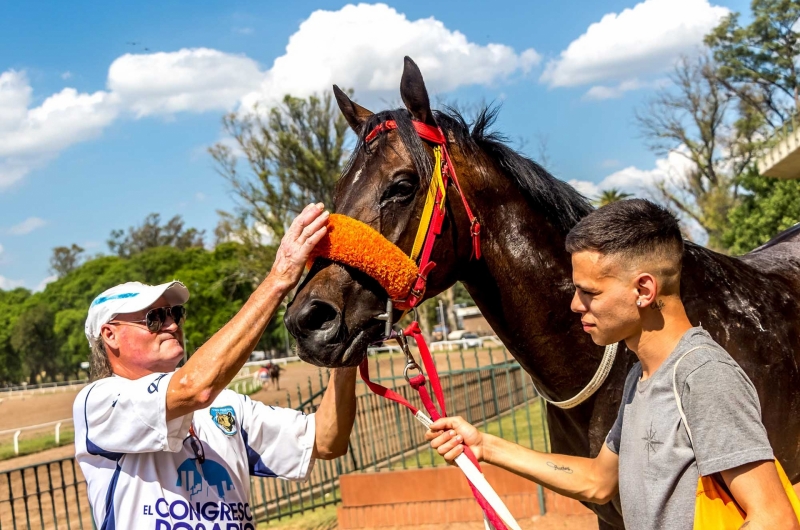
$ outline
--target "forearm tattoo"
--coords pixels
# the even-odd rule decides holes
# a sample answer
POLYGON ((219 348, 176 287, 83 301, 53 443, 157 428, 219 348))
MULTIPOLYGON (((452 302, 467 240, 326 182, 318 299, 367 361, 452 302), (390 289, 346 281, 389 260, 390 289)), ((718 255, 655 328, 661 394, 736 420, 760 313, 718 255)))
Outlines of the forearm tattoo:
POLYGON ((560 466, 556 464, 553 462, 547 461, 547 465, 556 471, 560 471, 568 474, 572 474, 574 472, 573 471, 570 467, 566 466, 560 466))

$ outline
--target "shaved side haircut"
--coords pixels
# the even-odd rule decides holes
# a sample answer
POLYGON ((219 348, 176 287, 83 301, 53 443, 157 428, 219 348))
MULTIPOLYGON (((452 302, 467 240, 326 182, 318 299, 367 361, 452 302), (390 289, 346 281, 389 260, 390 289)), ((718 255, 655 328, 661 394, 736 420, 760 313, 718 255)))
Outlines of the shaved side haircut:
POLYGON ((611 203, 591 213, 574 226, 566 237, 566 250, 572 254, 583 251, 594 251, 606 256, 616 259, 624 265, 633 266, 656 275, 661 282, 661 291, 663 295, 678 295, 680 291, 680 277, 684 244, 678 220, 670 211, 650 201, 642 199, 631 199, 611 203))

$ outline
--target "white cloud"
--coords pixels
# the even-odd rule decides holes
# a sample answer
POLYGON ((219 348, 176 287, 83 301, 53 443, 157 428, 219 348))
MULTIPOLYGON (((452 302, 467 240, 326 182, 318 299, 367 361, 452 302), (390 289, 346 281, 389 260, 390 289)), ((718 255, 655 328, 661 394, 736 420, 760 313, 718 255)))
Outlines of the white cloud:
POLYGON ((66 71, 62 73, 60 77, 64 80, 67 80, 73 77, 73 75, 70 71, 66 71))
POLYGON ((12 280, 7 278, 3 276, 0 276, 0 290, 11 290, 20 287, 24 286, 24 281, 20 280, 12 280))
POLYGON ((0 246, 0 255, 2 255, 4 251, 4 248, 1 244, 0 246))
POLYGON ((223 110, 232 108, 244 94, 257 89, 264 76, 256 61, 241 55, 230 54, 207 48, 181 49, 176 52, 161 52, 149 54, 125 54, 114 61, 110 67, 108 77, 108 88, 118 97, 123 105, 139 117, 154 114, 171 114, 184 111, 200 112, 219 109, 223 110))
POLYGON ((647 196, 655 184, 664 181, 671 186, 677 186, 685 179, 685 175, 694 167, 693 163, 684 156, 685 146, 671 152, 665 158, 660 158, 655 161, 655 167, 648 170, 639 169, 633 165, 610 174, 598 183, 581 180, 572 180, 568 182, 585 196, 591 199, 598 197, 604 190, 616 189, 639 196, 647 196))
POLYGON ((526 74, 541 61, 539 54, 531 48, 518 53, 511 47, 501 44, 478 45, 456 30, 451 30, 432 17, 413 21, 385 4, 344 5, 339 11, 318 10, 313 12, 290 38, 284 55, 277 58, 270 69, 262 69, 256 61, 246 56, 205 48, 183 49, 173 52, 126 54, 114 60, 109 69, 106 89, 89 94, 68 87, 46 98, 39 106, 32 107, 33 90, 24 72, 9 70, 0 74, 0 190, 19 182, 32 170, 45 165, 71 145, 96 137, 106 126, 122 116, 172 115, 176 113, 232 110, 238 107, 248 108, 256 102, 273 102, 288 93, 301 97, 328 90, 333 82, 356 90, 360 100, 377 101, 389 94, 396 96, 402 71, 404 54, 413 57, 422 70, 431 92, 450 91, 462 85, 499 83, 517 74, 526 74), (378 39, 374 31, 363 31, 365 27, 380 28, 378 39))
POLYGON ((601 100, 619 98, 626 92, 650 87, 655 88, 662 87, 669 83, 669 79, 662 78, 646 82, 641 81, 637 78, 625 80, 614 86, 597 85, 592 87, 584 94, 583 99, 590 100, 601 100))
POLYGON ((360 97, 373 93, 397 93, 405 55, 412 57, 420 68, 430 91, 449 91, 463 85, 495 83, 519 72, 526 73, 540 62, 540 55, 531 48, 517 54, 513 48, 502 44, 479 45, 471 42, 459 31, 449 29, 433 17, 411 21, 403 14, 384 4, 345 5, 338 11, 316 10, 290 38, 284 54, 275 60, 259 90, 243 98, 246 107, 257 101, 277 99, 288 93, 302 97, 316 91, 327 90, 334 83, 344 87, 354 88, 360 97), (363 28, 379 28, 368 32, 363 28))
POLYGON ((45 164, 65 148, 75 143, 94 137, 117 116, 118 112, 112 95, 102 91, 93 94, 79 93, 74 88, 67 88, 47 98, 37 107, 30 108, 32 89, 24 72, 10 70, 0 74, 0 189, 7 187, 22 179, 30 170, 45 164))
POLYGON ((53 282, 57 280, 59 276, 53 275, 45 278, 40 282, 34 290, 34 292, 39 292, 43 291, 48 284, 53 282))
POLYGON ((619 13, 608 13, 598 22, 591 24, 585 33, 570 43, 557 59, 549 61, 539 80, 553 87, 575 86, 612 80, 629 80, 641 75, 662 72, 669 69, 681 55, 693 53, 702 43, 703 37, 730 11, 725 7, 711 5, 708 0, 646 0, 619 13))
POLYGON ((244 35, 250 35, 254 33, 254 29, 250 27, 234 27, 233 30, 236 33, 244 35))
POLYGON ((11 227, 8 231, 9 234, 14 235, 24 235, 33 232, 33 231, 46 225, 47 223, 45 220, 38 217, 30 217, 22 222, 11 227))

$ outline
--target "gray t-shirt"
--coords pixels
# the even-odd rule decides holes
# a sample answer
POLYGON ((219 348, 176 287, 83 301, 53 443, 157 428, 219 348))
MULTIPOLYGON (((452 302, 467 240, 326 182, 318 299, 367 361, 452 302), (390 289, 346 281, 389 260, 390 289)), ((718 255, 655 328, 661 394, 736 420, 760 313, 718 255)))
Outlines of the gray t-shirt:
POLYGON ((685 530, 693 527, 697 483, 700 475, 706 476, 753 462, 773 459, 773 453, 762 422, 758 396, 750 379, 724 349, 720 346, 700 326, 687 331, 666 361, 646 381, 641 381, 642 371, 640 363, 636 363, 628 374, 617 419, 606 439, 607 447, 619 456, 619 487, 624 521, 627 528, 636 529, 685 530), (693 448, 679 414, 673 391, 673 369, 677 360, 685 353, 696 346, 704 346, 688 354, 678 365, 676 376, 677 388, 694 441, 693 448))

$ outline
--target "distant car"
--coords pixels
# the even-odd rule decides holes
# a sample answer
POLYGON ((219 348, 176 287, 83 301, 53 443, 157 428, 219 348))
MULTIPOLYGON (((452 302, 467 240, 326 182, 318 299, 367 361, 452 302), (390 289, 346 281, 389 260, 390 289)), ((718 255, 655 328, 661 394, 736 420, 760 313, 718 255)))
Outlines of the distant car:
POLYGON ((249 359, 250 362, 261 361, 265 360, 266 356, 264 351, 253 351, 249 359))
POLYGON ((465 330, 457 330, 448 334, 447 339, 449 341, 462 341, 463 346, 467 348, 481 347, 483 342, 476 333, 465 330))
POLYGON ((474 333, 468 332, 462 335, 460 340, 464 341, 464 346, 467 348, 475 348, 483 346, 483 340, 474 333))

